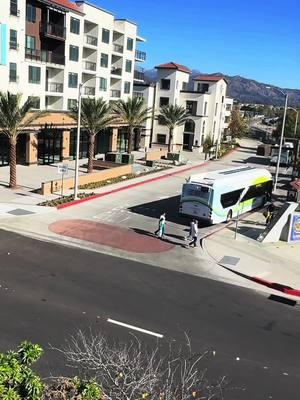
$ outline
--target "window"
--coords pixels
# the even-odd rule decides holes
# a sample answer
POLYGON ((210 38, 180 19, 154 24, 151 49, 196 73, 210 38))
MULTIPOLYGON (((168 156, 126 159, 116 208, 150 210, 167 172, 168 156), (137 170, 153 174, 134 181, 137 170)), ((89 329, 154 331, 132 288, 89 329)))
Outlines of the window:
POLYGON ((215 116, 217 116, 218 108, 218 103, 216 103, 215 110, 215 116))
MULTIPOLYGON (((202 134, 206 133, 205 132, 205 127, 206 123, 204 120, 202 128, 202 134)), ((203 138, 204 140, 204 137, 203 138)), ((202 139, 202 141, 203 141, 203 140, 202 139)))
POLYGON ((226 104, 226 111, 231 111, 232 107, 232 105, 230 104, 226 104))
POLYGON ((68 110, 73 110, 77 105, 77 99, 68 99, 68 105, 67 103, 68 110))
POLYGON ((72 17, 71 16, 70 25, 70 32, 75 34, 79 34, 80 32, 80 20, 76 18, 72 17))
POLYGON ((207 113, 207 108, 208 104, 206 101, 204 104, 204 114, 206 117, 207 113))
POLYGON ((27 4, 26 9, 26 21, 28 22, 32 22, 32 23, 36 22, 36 8, 31 4, 27 4))
POLYGON ((78 74, 76 73, 69 73, 68 78, 68 86, 71 88, 77 88, 78 84, 78 74))
POLYGON ((168 79, 161 79, 161 85, 160 85, 162 90, 170 90, 170 80, 168 79))
POLYGON ((167 97, 160 97, 160 99, 159 106, 161 107, 169 105, 169 98, 167 97))
POLYGON ((164 134, 157 134, 157 143, 162 144, 166 144, 166 135, 164 134))
POLYGON ((79 55, 79 47, 77 46, 70 45, 69 50, 69 59, 72 61, 78 61, 79 55))
POLYGON ((102 42, 105 43, 109 44, 110 38, 110 31, 106 29, 103 28, 102 31, 102 42))
POLYGON ((25 38, 25 45, 26 49, 28 49, 35 50, 36 48, 36 38, 33 36, 26 35, 25 38))
POLYGON ((131 73, 132 71, 132 61, 130 60, 126 60, 126 62, 125 71, 131 73))
POLYGON ((187 89, 187 82, 183 82, 182 85, 182 89, 183 91, 187 89))
POLYGON ((107 91, 107 80, 106 78, 102 78, 101 76, 100 81, 100 85, 99 90, 102 91, 107 91))
POLYGON ((31 101, 32 107, 34 109, 40 109, 40 98, 38 97, 33 96, 29 96, 28 99, 29 100, 31 101))
POLYGON ((18 1, 16 0, 10 0, 10 15, 17 16, 19 15, 18 5, 18 1))
POLYGON ((223 208, 227 208, 236 205, 244 189, 241 189, 226 193, 225 193, 221 195, 221 203, 223 208))
POLYGON ((197 102, 195 101, 186 101, 186 109, 189 113, 190 115, 195 116, 197 113, 197 102))
POLYGON ((126 94, 130 94, 131 83, 129 82, 125 82, 124 85, 124 93, 126 94))
POLYGON ((230 121, 230 116, 225 116, 225 122, 227 125, 230 121))
POLYGON ((17 31, 12 29, 10 29, 10 35, 9 48, 15 50, 17 49, 17 31))
POLYGON ((107 68, 108 66, 108 54, 101 53, 101 57, 100 62, 101 67, 107 68))
POLYGON ((132 51, 133 49, 133 44, 134 42, 132 38, 127 38, 127 50, 132 51))
POLYGON ((40 84, 41 70, 41 68, 39 67, 29 66, 29 83, 40 84))
POLYGON ((213 133, 215 133, 216 129, 216 121, 214 121, 213 128, 213 133))
POLYGON ((209 199, 211 192, 210 188, 206 186, 197 185, 193 184, 189 184, 191 185, 185 185, 183 191, 184 189, 184 196, 191 197, 196 197, 201 199, 207 202, 209 201, 209 199))
POLYGON ((9 81, 12 82, 17 82, 17 64, 15 63, 10 63, 9 66, 9 81))
POLYGON ((207 93, 209 90, 209 84, 205 83, 198 83, 197 90, 198 92, 203 93, 207 93))
POLYGON ((265 195, 266 195, 272 191, 272 181, 269 181, 264 183, 249 187, 249 188, 245 195, 244 196, 241 201, 245 201, 251 199, 265 195))

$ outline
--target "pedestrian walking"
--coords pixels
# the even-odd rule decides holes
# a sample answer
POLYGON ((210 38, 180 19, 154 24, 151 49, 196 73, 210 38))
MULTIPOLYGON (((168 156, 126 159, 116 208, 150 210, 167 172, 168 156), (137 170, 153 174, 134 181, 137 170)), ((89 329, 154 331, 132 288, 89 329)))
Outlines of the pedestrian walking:
POLYGON ((158 224, 158 228, 155 232, 155 236, 156 235, 161 238, 165 237, 164 236, 165 225, 166 219, 166 215, 164 212, 162 215, 161 213, 158 224))
POLYGON ((190 229, 190 233, 189 237, 193 239, 192 240, 189 244, 189 247, 194 246, 192 247, 197 247, 198 231, 198 222, 195 218, 191 223, 190 229))

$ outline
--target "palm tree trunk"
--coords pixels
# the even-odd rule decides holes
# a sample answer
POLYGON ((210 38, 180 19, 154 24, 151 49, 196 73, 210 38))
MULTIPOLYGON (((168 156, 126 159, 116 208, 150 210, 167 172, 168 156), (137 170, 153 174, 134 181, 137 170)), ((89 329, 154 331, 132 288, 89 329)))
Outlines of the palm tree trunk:
POLYGON ((12 188, 16 188, 17 184, 16 169, 16 162, 17 164, 16 155, 16 147, 17 141, 16 137, 12 136, 14 137, 10 137, 9 142, 9 156, 10 174, 10 178, 9 187, 12 188))
POLYGON ((131 154, 132 150, 132 145, 133 135, 134 129, 135 128, 131 127, 129 129, 128 145, 128 154, 131 154))
POLYGON ((88 154, 88 168, 87 172, 90 173, 94 172, 93 171, 93 164, 94 154, 95 140, 95 136, 94 134, 90 134, 89 137, 88 154))
POLYGON ((169 153, 172 152, 172 145, 173 133, 173 129, 170 129, 169 132, 169 136, 168 147, 168 151, 169 153))

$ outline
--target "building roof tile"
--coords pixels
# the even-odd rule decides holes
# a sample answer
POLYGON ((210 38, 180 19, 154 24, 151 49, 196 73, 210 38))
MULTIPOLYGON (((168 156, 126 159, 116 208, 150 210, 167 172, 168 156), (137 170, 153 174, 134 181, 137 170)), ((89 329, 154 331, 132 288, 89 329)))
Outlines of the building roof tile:
POLYGON ((178 64, 173 62, 169 62, 169 63, 162 64, 154 67, 157 69, 174 69, 179 71, 188 73, 190 74, 191 72, 186 66, 178 64))
POLYGON ((58 5, 64 8, 78 12, 81 12, 79 7, 74 3, 68 0, 51 0, 51 3, 55 3, 53 4, 58 5))
POLYGON ((223 79, 227 84, 227 81, 225 77, 220 75, 198 75, 192 80, 197 81, 204 81, 213 82, 217 82, 223 79))

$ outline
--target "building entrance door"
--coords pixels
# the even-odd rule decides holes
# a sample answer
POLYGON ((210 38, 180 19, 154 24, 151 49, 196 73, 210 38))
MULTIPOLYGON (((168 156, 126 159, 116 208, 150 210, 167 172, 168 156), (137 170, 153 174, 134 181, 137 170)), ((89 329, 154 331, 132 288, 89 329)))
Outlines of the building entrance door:
MULTIPOLYGON (((80 159, 89 157, 88 156, 88 143, 89 137, 87 133, 82 130, 81 129, 80 135, 79 156, 80 159)), ((76 157, 76 147, 77 135, 77 131, 76 129, 72 129, 70 133, 70 149, 69 154, 71 158, 75 159, 76 157)))
POLYGON ((18 135, 16 151, 17 155, 17 164, 20 164, 25 165, 26 163, 26 149, 27 137, 28 137, 26 133, 23 133, 18 135))
POLYGON ((194 140, 194 134, 188 133, 184 133, 183 148, 185 150, 192 151, 193 144, 194 140))
POLYGON ((121 128, 118 130, 117 145, 117 152, 123 153, 127 151, 128 147, 128 133, 126 128, 121 128))
POLYGON ((57 129, 45 129, 40 131, 38 135, 38 164, 44 165, 56 163, 61 161, 62 147, 62 131, 57 129))
POLYGON ((3 166, 7 166, 9 163, 9 142, 8 138, 4 134, 0 134, 0 167, 3 166))

